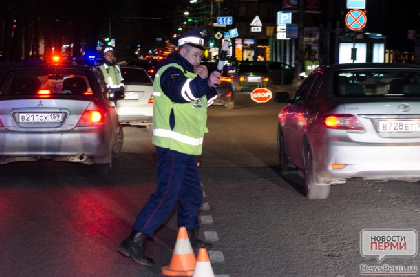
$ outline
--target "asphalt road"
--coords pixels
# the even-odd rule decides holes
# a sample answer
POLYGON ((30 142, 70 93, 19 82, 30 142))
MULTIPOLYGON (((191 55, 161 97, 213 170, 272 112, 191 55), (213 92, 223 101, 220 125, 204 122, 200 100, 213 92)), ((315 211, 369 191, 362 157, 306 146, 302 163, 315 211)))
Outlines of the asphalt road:
MULTIPOLYGON (((302 174, 296 171, 283 178, 278 174, 276 144, 277 113, 282 106, 271 101, 264 104, 254 103, 244 94, 239 96, 235 110, 228 110, 220 106, 211 107, 209 111, 209 132, 205 138, 200 173, 205 194, 203 207, 200 215, 202 236, 214 242, 214 248, 209 252, 215 276, 247 277, 260 276, 324 276, 329 277, 360 276, 360 264, 379 265, 376 257, 362 257, 360 250, 360 231, 369 228, 399 228, 420 229, 420 183, 393 182, 381 183, 353 179, 346 184, 334 186, 327 200, 311 201, 302 196, 302 174)), ((0 276, 161 276, 161 267, 169 264, 178 232, 175 216, 171 216, 157 232, 152 242, 148 244, 147 251, 157 262, 156 268, 146 268, 117 253, 118 244, 127 236, 138 212, 154 189, 156 177, 154 148, 150 141, 152 134, 143 127, 124 126, 125 143, 112 175, 103 179, 92 174, 89 166, 49 162, 9 164, 1 167, 0 182, 0 276)), ((419 266, 418 257, 386 257, 383 263, 394 265, 419 266)))

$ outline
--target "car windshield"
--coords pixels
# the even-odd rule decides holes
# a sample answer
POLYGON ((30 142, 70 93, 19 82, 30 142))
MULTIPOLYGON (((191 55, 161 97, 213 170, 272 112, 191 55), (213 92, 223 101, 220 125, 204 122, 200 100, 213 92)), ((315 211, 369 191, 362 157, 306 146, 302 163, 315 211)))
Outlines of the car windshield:
POLYGON ((122 68, 123 77, 125 86, 126 85, 152 85, 152 82, 147 73, 143 69, 131 68, 122 68))
POLYGON ((420 71, 412 71, 406 70, 402 71, 393 69, 395 70, 362 70, 364 71, 357 70, 336 72, 334 78, 334 91, 337 96, 361 96, 365 97, 376 96, 420 96, 420 71))
POLYGON ((93 93, 85 73, 81 71, 57 70, 27 70, 25 71, 19 71, 11 73, 5 80, 4 86, 0 89, 0 95, 22 95, 53 94, 64 94, 92 95, 93 93))
POLYGON ((239 69, 239 73, 255 72, 266 73, 267 73, 267 69, 265 64, 240 64, 239 69))

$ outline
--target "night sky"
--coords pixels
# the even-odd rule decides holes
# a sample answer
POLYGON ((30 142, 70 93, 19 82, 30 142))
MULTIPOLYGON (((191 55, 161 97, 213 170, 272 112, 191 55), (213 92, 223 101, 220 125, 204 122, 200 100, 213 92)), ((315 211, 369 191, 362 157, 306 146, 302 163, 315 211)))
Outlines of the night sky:
MULTIPOLYGON (((145 48, 155 46, 157 37, 168 38, 172 35, 176 27, 173 22, 175 17, 183 15, 175 13, 177 7, 187 7, 190 0, 87 0, 83 1, 65 0, 0 0, 0 24, 4 24, 0 30, 0 47, 6 43, 11 50, 16 46, 6 41, 11 34, 6 32, 12 28, 13 20, 17 19, 17 32, 22 25, 27 36, 44 35, 49 38, 49 42, 59 44, 59 40, 84 41, 93 46, 99 37, 108 36, 110 28, 114 37, 118 38, 119 42, 129 40, 132 45, 140 44, 145 48), (3 34, 1 30, 7 30, 3 34)), ((388 37, 388 44, 393 47, 413 47, 413 42, 407 42, 407 29, 420 29, 420 0, 366 0, 367 24, 364 31, 376 32, 384 34, 388 37)), ((334 26, 336 21, 344 22, 344 15, 338 14, 340 12, 334 10, 332 19, 328 18, 334 26)), ((345 8, 346 0, 319 0, 323 2, 341 6, 345 8)), ((226 4, 235 1, 245 3, 238 0, 224 0, 226 4)), ((326 20, 327 16, 321 14, 321 20, 326 20)), ((283 0, 271 0, 278 4, 283 0)), ((201 0, 207 3, 211 0, 201 0)), ((265 0, 259 0, 260 3, 265 0)))

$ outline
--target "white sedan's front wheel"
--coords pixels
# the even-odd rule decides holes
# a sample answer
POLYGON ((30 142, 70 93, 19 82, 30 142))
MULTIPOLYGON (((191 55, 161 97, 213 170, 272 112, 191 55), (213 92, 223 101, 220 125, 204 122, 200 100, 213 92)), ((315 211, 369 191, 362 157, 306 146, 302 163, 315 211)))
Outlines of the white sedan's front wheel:
POLYGON ((279 124, 278 128, 277 137, 277 146, 279 162, 279 170, 281 174, 284 174, 288 172, 294 166, 288 160, 285 148, 284 137, 280 124, 279 124))

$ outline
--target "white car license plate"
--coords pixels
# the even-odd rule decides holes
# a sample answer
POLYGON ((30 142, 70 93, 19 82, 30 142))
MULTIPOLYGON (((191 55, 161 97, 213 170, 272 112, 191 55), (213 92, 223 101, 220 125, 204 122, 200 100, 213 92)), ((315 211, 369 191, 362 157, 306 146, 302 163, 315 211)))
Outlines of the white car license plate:
POLYGON ((125 92, 125 94, 124 99, 127 100, 138 100, 139 98, 139 97, 138 93, 134 92, 125 92))
POLYGON ((248 77, 248 82, 261 82, 261 77, 248 77))
POLYGON ((397 120, 399 121, 395 121, 389 120, 391 121, 379 121, 379 131, 388 132, 399 132, 416 131, 420 131, 420 120, 411 120, 413 121, 407 120, 403 121, 397 120))
POLYGON ((62 113, 19 113, 19 115, 18 119, 20 123, 34 123, 53 122, 61 122, 62 120, 62 113))

